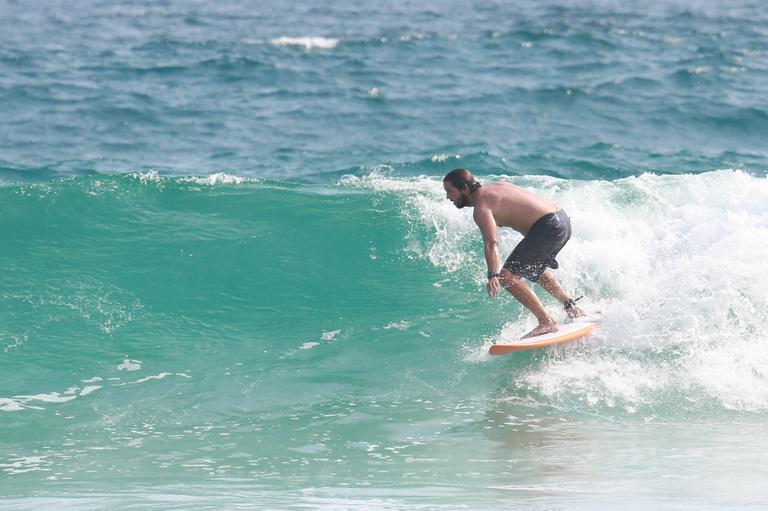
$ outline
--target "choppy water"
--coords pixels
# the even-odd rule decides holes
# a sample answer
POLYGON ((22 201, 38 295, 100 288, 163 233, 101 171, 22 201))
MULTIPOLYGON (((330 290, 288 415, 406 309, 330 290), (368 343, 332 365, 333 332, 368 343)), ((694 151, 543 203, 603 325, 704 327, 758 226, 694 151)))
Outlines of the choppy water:
MULTIPOLYGON (((725 7, 712 3, 411 3, 306 5, 253 3, 0 3, 0 240, 0 509, 759 509, 767 503, 764 458, 768 404, 767 307, 762 263, 768 256, 768 188, 766 169, 768 36, 762 4, 742 1, 725 7), (592 338, 553 350, 490 359, 487 346, 530 330, 532 321, 510 297, 486 297, 481 241, 471 216, 444 199, 441 176, 456 166, 468 166, 484 181, 509 180, 557 200, 572 216, 575 234, 562 253, 558 278, 592 310, 602 310, 603 326, 592 338)), ((503 231, 501 252, 508 253, 520 237, 503 231)))

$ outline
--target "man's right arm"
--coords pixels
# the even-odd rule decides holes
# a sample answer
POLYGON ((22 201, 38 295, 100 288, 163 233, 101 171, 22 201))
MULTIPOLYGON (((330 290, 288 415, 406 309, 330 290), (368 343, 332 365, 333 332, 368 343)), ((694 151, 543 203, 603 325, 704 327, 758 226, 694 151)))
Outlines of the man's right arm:
MULTIPOLYGON (((498 229, 491 210, 487 207, 477 206, 474 211, 473 218, 480 229, 483 237, 484 247, 484 253, 489 274, 499 272, 500 261, 498 251, 498 229)), ((490 277, 488 284, 488 292, 490 296, 495 296, 498 292, 500 288, 498 277, 490 277)))

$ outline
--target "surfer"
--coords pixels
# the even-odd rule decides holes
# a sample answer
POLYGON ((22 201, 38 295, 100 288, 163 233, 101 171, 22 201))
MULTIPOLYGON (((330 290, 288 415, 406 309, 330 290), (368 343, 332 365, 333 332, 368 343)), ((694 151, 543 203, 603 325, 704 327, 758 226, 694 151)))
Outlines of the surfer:
POLYGON ((473 217, 483 236, 485 257, 488 270, 488 294, 493 297, 499 293, 501 285, 506 289, 536 317, 539 325, 522 338, 526 338, 558 331, 557 323, 546 311, 538 297, 522 278, 538 283, 551 295, 562 303, 569 318, 585 315, 546 268, 559 268, 555 257, 571 237, 570 219, 560 207, 550 200, 510 183, 493 183, 481 185, 467 169, 459 168, 448 173, 442 182, 447 195, 457 208, 474 207, 473 217), (525 236, 514 249, 501 268, 498 250, 498 227, 511 227, 525 236))

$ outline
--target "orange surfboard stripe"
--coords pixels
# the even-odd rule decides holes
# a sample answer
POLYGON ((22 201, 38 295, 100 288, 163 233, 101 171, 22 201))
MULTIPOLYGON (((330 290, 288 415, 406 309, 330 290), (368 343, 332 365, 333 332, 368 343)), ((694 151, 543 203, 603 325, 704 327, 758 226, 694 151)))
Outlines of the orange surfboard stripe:
POLYGON ((586 324, 583 328, 550 338, 536 342, 530 343, 513 343, 495 344, 490 347, 489 352, 492 355, 500 355, 512 352, 539 348, 561 344, 587 335, 593 331, 596 325, 594 324, 586 324))

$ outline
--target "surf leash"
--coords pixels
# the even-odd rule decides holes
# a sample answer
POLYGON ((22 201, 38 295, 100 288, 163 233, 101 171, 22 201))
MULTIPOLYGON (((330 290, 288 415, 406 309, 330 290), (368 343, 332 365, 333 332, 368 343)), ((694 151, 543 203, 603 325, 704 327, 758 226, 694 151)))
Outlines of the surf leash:
POLYGON ((583 295, 580 296, 574 299, 570 299, 565 302, 564 303, 564 308, 566 311, 571 309, 575 306, 577 301, 583 298, 583 295))

